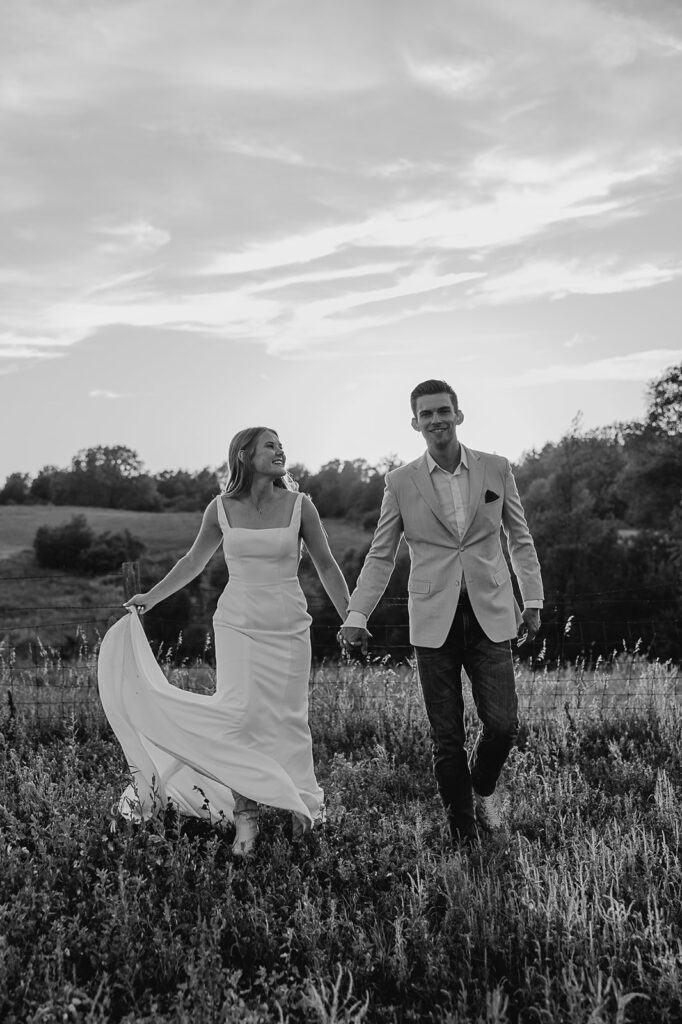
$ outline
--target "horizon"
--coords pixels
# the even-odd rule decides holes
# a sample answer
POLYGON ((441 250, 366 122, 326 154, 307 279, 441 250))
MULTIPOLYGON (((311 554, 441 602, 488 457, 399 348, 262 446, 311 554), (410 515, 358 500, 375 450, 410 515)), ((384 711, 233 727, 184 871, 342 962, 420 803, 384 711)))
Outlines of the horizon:
MULTIPOLYGON (((376 468, 388 460, 397 456, 397 452, 386 452, 374 461, 368 460, 362 455, 340 457, 332 454, 323 462, 313 467, 299 459, 286 457, 286 469, 299 465, 311 475, 317 474, 328 464, 336 460, 342 463, 364 459, 370 468, 376 468)), ((600 424, 587 428, 582 424, 582 415, 579 411, 571 424, 567 425, 566 431, 557 439, 546 441, 532 448, 525 449, 515 458, 507 456, 512 465, 519 465, 526 457, 548 445, 557 444, 566 436, 572 427, 576 425, 579 436, 594 430, 605 429, 612 426, 616 426, 624 421, 600 424)), ((142 474, 155 477, 164 472, 185 472, 196 474, 204 470, 217 471, 228 465, 227 455, 221 463, 193 466, 165 466, 154 468, 148 466, 142 453, 134 448, 130 448, 142 464, 142 474)), ((115 442, 111 444, 93 444, 73 452, 65 464, 53 468, 69 471, 74 457, 80 452, 91 448, 116 446, 115 442)), ((35 471, 17 469, 13 472, 25 473, 33 479, 41 469, 48 468, 50 464, 44 463, 35 471)), ((458 437, 466 447, 481 450, 461 439, 458 429, 458 437)), ((411 458, 415 458, 427 450, 422 439, 421 452, 411 458)), ((403 464, 410 459, 401 459, 403 464)), ((5 481, 2 477, 0 484, 5 481)))
POLYGON ((65 7, 42 0, 8 0, 0 14, 0 111, 4 132, 0 221, 5 250, 0 275, 0 483, 13 471, 35 475, 44 465, 66 466, 81 449, 119 444, 135 450, 150 472, 221 465, 230 439, 244 425, 260 422, 278 429, 290 460, 314 471, 331 460, 415 458, 423 447, 410 425, 409 393, 419 380, 442 377, 455 388, 466 418, 460 432, 463 443, 519 461, 524 453, 558 441, 580 412, 585 430, 643 418, 647 383, 682 361, 678 325, 682 291, 682 133, 676 99, 682 84, 682 9, 654 0, 641 12, 616 0, 578 0, 550 11, 540 0, 431 1, 426 11, 405 0, 228 4, 191 8, 180 0, 137 0, 135 4, 93 5, 77 0, 65 7))

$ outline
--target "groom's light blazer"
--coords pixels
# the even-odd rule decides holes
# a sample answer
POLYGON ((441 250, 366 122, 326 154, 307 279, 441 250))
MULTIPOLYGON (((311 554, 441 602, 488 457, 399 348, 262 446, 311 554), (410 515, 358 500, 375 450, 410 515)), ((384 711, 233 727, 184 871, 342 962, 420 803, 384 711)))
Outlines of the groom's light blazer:
POLYGON ((497 642, 513 638, 522 620, 501 543, 501 528, 505 531, 510 557, 524 604, 541 607, 543 595, 540 567, 508 459, 496 455, 466 449, 471 494, 463 534, 447 520, 434 488, 425 454, 416 460, 387 474, 380 516, 371 545, 349 605, 349 612, 359 612, 369 617, 384 592, 394 567, 397 550, 403 533, 409 549, 411 564, 408 586, 408 607, 411 644, 426 647, 440 647, 445 641, 455 614, 464 578, 473 610, 487 637, 497 642))

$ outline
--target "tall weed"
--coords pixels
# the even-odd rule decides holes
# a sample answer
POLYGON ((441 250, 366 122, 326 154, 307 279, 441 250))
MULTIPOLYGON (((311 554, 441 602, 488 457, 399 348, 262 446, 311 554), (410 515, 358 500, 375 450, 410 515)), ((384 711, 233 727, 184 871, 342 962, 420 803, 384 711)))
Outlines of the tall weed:
POLYGON ((682 1019, 682 870, 680 860, 681 717, 674 702, 647 698, 646 708, 605 709, 578 698, 529 720, 504 772, 507 829, 476 853, 464 854, 450 847, 431 773, 428 730, 413 672, 380 665, 322 666, 311 691, 311 722, 320 777, 328 799, 328 823, 305 841, 291 842, 287 815, 265 808, 260 846, 253 861, 238 864, 230 854, 231 831, 179 820, 171 810, 139 827, 118 819, 114 811, 126 774, 120 751, 101 718, 70 713, 48 720, 3 708, 0 722, 0 1019, 11 1024, 45 1021, 208 1022, 490 1022, 678 1021, 682 1019))

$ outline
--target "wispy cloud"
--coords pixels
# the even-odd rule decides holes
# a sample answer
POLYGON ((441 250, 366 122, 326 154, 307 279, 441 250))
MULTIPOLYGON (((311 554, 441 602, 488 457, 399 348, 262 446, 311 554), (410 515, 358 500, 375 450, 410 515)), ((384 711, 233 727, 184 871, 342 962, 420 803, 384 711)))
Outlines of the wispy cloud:
POLYGON ((362 228, 355 224, 350 223, 310 229, 306 232, 289 233, 278 239, 264 240, 260 243, 253 244, 243 251, 235 251, 217 255, 203 270, 204 274, 226 275, 243 274, 280 267, 307 263, 333 254, 347 244, 356 240, 362 228))
MULTIPOLYGON (((604 392, 624 392, 618 381, 645 380, 676 355, 682 260, 679 230, 682 188, 682 139, 677 98, 682 88, 682 23, 672 0, 637 5, 586 0, 548 6, 546 0, 481 0, 474 4, 429 0, 428 8, 405 0, 296 0, 191 5, 179 0, 92 4, 82 0, 9 0, 0 39, 2 146, 0 162, 0 373, 4 374, 0 412, 13 422, 24 413, 19 399, 43 380, 47 402, 57 377, 74 391, 74 426, 93 436, 124 396, 105 369, 133 347, 140 374, 170 385, 183 360, 159 359, 160 345, 178 352, 190 341, 193 367, 224 358, 270 400, 284 377, 315 394, 359 359, 381 377, 381 367, 459 364, 474 351, 471 374, 531 365, 527 381, 605 380, 604 392)), ((144 411, 122 427, 152 431, 167 409, 146 396, 144 411)), ((562 398, 557 388, 542 414, 552 417, 562 398)))
POLYGON ((471 60, 463 59, 457 62, 433 62, 423 63, 411 56, 408 51, 405 57, 406 67, 413 80, 419 84, 450 96, 462 97, 475 92, 479 92, 489 78, 492 70, 492 63, 491 59, 471 60))
POLYGON ((251 285, 249 290, 253 293, 267 291, 279 291, 297 286, 303 286, 308 289, 317 284, 325 284, 359 278, 367 280, 379 276, 392 275, 403 269, 404 265, 397 261, 360 264, 342 268, 302 272, 292 275, 269 278, 262 282, 251 285))
POLYGON ((0 327, 11 340, 0 351, 39 355, 74 344, 113 324, 136 329, 142 341, 147 327, 251 340, 277 355, 368 332, 436 310, 445 313, 581 295, 618 296, 678 281, 682 262, 672 211, 682 167, 682 138, 670 98, 682 84, 678 23, 664 4, 633 15, 590 0, 575 0, 547 17, 543 0, 487 0, 454 13, 450 0, 434 0, 428 20, 414 5, 392 2, 305 5, 305 19, 259 0, 233 9, 210 4, 200 18, 177 0, 157 0, 93 9, 77 0, 70 14, 45 0, 21 4, 1 45, 8 154, 0 168, 0 204, 9 196, 2 232, 11 252, 0 275, 13 297, 0 305, 0 327))
POLYGON ((511 271, 490 276, 477 287, 477 299, 486 299, 496 304, 503 304, 543 298, 559 299, 572 294, 597 295, 615 294, 649 288, 676 280, 682 276, 682 261, 671 265, 656 265, 650 262, 619 266, 614 257, 599 263, 587 261, 570 260, 565 262, 554 260, 531 261, 511 271))
POLYGON ((113 225, 100 225, 96 228, 97 232, 113 240, 98 244, 98 250, 103 253, 117 255, 124 255, 137 252, 146 253, 151 253, 168 244, 171 238, 170 233, 163 229, 156 227, 141 218, 133 222, 113 225))
POLYGON ((88 392, 88 397, 105 399, 110 400, 114 400, 124 398, 131 397, 131 393, 118 392, 107 389, 93 389, 88 392))
POLYGON ((214 145, 220 146, 224 151, 261 160, 271 161, 297 167, 306 166, 306 159, 299 153, 282 144, 264 142, 256 139, 244 139, 230 138, 228 139, 214 139, 214 145))
POLYGON ((597 340, 596 336, 590 335, 585 335, 581 333, 575 333, 562 344, 564 348, 569 349, 591 344, 594 344, 597 340))
POLYGON ((3 345, 0 340, 0 359, 12 360, 12 372, 20 369, 21 364, 14 361, 18 360, 22 361, 52 359, 60 357, 64 353, 47 346, 30 345, 15 343, 11 345, 3 345))
POLYGON ((370 326, 374 328, 392 323, 410 316, 413 312, 410 299, 432 292, 448 290, 483 276, 477 272, 467 272, 444 274, 434 268, 425 266, 402 276, 395 284, 382 288, 347 293, 341 296, 311 302, 304 306, 299 306, 292 322, 286 329, 272 333, 268 340, 268 352, 283 353, 301 349, 324 340, 356 333, 370 326), (380 307, 380 311, 370 312, 370 318, 364 320, 355 316, 355 311, 368 306, 380 307), (401 304, 397 309, 395 303, 401 304))
POLYGON ((55 358, 65 353, 66 349, 71 345, 82 339, 82 334, 61 330, 57 333, 41 335, 28 333, 23 334, 9 331, 0 332, 0 357, 18 359, 55 358))
POLYGON ((481 153, 461 177, 461 197, 447 195, 377 208, 359 220, 348 220, 260 240, 243 250, 219 253, 202 269, 202 273, 225 276, 250 273, 311 262, 349 252, 353 247, 402 250, 409 254, 436 249, 455 252, 468 251, 471 255, 519 244, 548 232, 560 224, 578 220, 603 222, 606 216, 618 219, 624 210, 631 216, 638 212, 627 188, 671 172, 682 160, 682 146, 679 153, 642 153, 627 166, 615 161, 612 166, 585 152, 559 163, 537 158, 517 158, 501 151, 481 153))
POLYGON ((511 375, 498 383, 504 387, 537 386, 578 382, 592 383, 607 382, 644 382, 660 374, 669 366, 679 363, 682 359, 682 349, 664 349, 643 351, 571 365, 554 364, 549 366, 532 368, 522 373, 511 375))

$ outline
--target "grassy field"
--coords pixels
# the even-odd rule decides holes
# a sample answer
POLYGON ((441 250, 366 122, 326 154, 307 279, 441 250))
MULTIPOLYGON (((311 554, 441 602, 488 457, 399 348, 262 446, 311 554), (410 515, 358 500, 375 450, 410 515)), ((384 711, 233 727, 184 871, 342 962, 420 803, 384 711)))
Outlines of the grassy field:
MULTIPOLYGON (((41 506, 0 506, 0 639, 18 646, 38 637, 48 646, 64 644, 73 646, 79 634, 85 634, 93 643, 119 613, 123 597, 122 582, 118 574, 94 578, 43 569, 35 563, 32 546, 36 530, 43 525, 54 527, 66 522, 79 513, 84 515, 95 532, 128 530, 146 544, 144 558, 153 563, 160 559, 180 556, 190 547, 200 524, 202 513, 152 513, 105 509, 45 505, 41 506)), ((369 541, 371 535, 354 523, 343 520, 327 520, 325 525, 334 554, 339 559, 348 548, 358 548, 369 541)), ((213 558, 218 562, 223 556, 219 550, 213 558)))
MULTIPOLYGON (((84 507, 41 505, 0 506, 0 561, 10 559, 31 548, 36 531, 41 526, 55 527, 69 521, 74 515, 83 514, 95 532, 118 532, 127 529, 144 543, 150 556, 182 553, 191 545, 201 522, 201 512, 181 512, 157 513, 84 507)), ((338 556, 349 547, 356 546, 369 539, 371 535, 356 525, 343 520, 327 520, 325 524, 333 552, 338 556)))
MULTIPOLYGON (((15 703, 0 712, 0 1019, 6 1022, 192 1022, 435 1022, 454 1024, 679 1022, 682 1018, 682 884, 679 787, 682 780, 682 720, 675 697, 680 681, 676 668, 631 661, 634 704, 604 708, 604 677, 568 668, 552 677, 519 675, 519 690, 533 698, 505 774, 507 828, 471 856, 450 850, 432 778, 427 727, 413 671, 377 665, 327 665, 317 669, 311 688, 311 722, 319 777, 327 795, 328 823, 306 842, 291 843, 285 814, 264 810, 261 846, 252 863, 234 863, 230 851, 231 833, 179 822, 170 813, 141 827, 124 823, 112 812, 125 780, 123 759, 92 693, 93 653, 85 651, 64 676, 45 677, 42 689, 81 695, 39 710, 21 703, 22 685, 6 662, 0 668, 4 693, 12 682, 15 703), (555 711, 542 706, 540 687, 563 686, 565 698, 555 711)), ((211 690, 212 673, 175 669, 174 684, 211 690)))
POLYGON ((40 526, 54 527, 66 523, 76 514, 84 515, 95 532, 118 532, 127 529, 145 544, 149 552, 155 555, 184 550, 191 544, 201 520, 201 513, 181 512, 167 513, 138 512, 123 510, 69 506, 35 505, 0 506, 0 559, 8 559, 26 549, 32 548, 35 533, 40 526))

